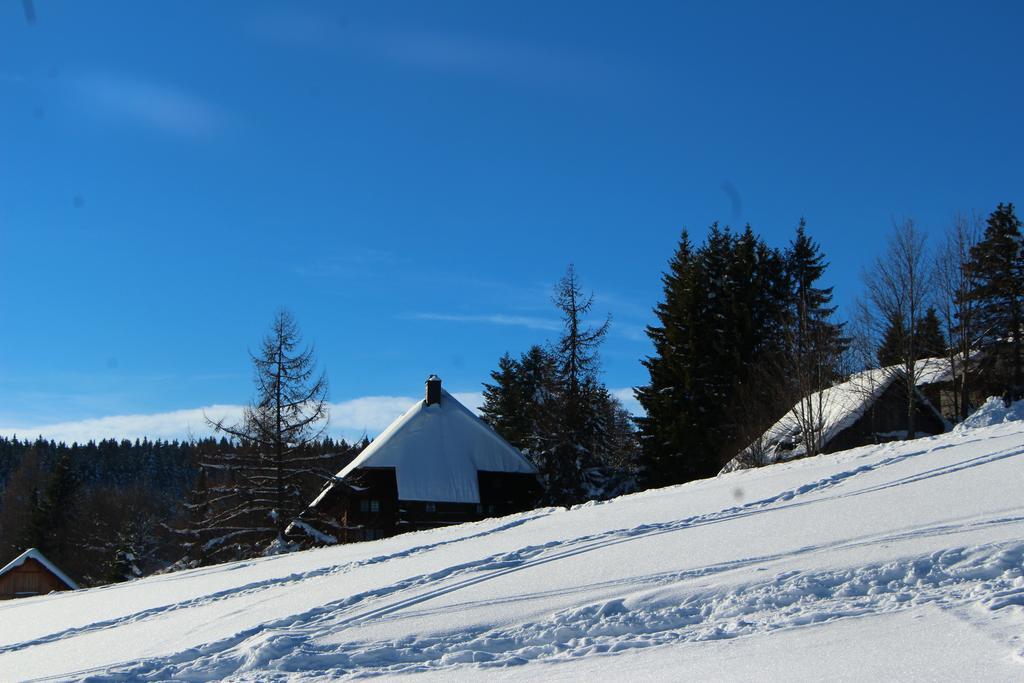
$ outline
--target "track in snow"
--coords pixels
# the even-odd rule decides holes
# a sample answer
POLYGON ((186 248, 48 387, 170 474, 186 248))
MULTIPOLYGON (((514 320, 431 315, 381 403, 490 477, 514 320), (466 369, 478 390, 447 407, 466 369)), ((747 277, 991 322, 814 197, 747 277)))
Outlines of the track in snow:
MULTIPOLYGON (((324 643, 318 639, 405 614, 430 614, 429 602, 513 574, 629 542, 764 513, 824 503, 950 475, 1022 455, 1022 447, 1005 449, 860 488, 850 488, 857 477, 951 446, 941 445, 892 455, 744 505, 667 522, 647 524, 529 546, 401 580, 375 590, 350 596, 286 618, 274 620, 203 646, 117 668, 93 672, 104 679, 239 678, 295 675, 326 676, 393 674, 437 669, 469 663, 490 667, 514 665, 540 659, 577 657, 675 643, 727 638, 930 604, 952 609, 974 604, 993 611, 1024 605, 1024 542, 952 548, 915 557, 838 571, 781 573, 772 578, 718 589, 693 587, 680 602, 677 588, 667 599, 658 599, 659 588, 811 554, 1024 523, 1020 508, 1005 514, 825 544, 812 544, 779 554, 747 558, 674 572, 660 572, 578 587, 581 594, 603 588, 631 595, 555 612, 549 619, 500 628, 475 628, 438 636, 410 637, 396 641, 324 643)), ((105 628, 224 597, 216 594, 85 628, 105 628)), ((342 565, 284 578, 297 583, 347 569, 342 565)), ((447 541, 352 564, 361 566, 454 542, 447 541)), ((281 583, 280 579, 223 592, 258 591, 281 583)), ((49 642, 78 634, 74 629, 45 638, 49 642)), ((545 591, 532 591, 529 596, 509 596, 507 600, 544 597, 545 591)), ((41 639, 7 647, 12 650, 45 641, 41 639)))

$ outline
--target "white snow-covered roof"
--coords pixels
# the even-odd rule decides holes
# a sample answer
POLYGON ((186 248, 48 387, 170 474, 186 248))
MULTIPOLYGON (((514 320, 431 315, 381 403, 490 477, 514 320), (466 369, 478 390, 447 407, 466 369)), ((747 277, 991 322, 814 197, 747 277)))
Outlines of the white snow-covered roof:
POLYGON ((0 569, 0 576, 20 566, 30 559, 34 559, 43 565, 71 589, 78 589, 78 585, 45 557, 40 551, 35 548, 29 548, 16 558, 0 569))
MULTIPOLYGON (((950 358, 934 357, 920 360, 916 363, 915 373, 917 377, 916 386, 921 387, 936 383, 942 383, 951 381, 953 377, 953 370, 950 358)), ((974 349, 966 356, 967 360, 965 364, 964 354, 956 354, 958 372, 963 373, 965 367, 974 368, 986 352, 982 349, 974 349)))
MULTIPOLYGON (((344 479, 360 468, 395 468, 399 499, 438 502, 479 503, 478 471, 536 474, 537 470, 525 457, 443 388, 440 403, 429 405, 420 400, 395 421, 352 462, 337 474, 337 479, 344 479)), ((311 504, 315 505, 330 491, 329 487, 311 504)))
MULTIPOLYGON (((804 456, 807 450, 801 432, 802 425, 809 421, 818 424, 822 444, 826 444, 842 431, 854 424, 903 371, 899 365, 863 371, 852 375, 849 380, 814 394, 796 404, 758 440, 725 465, 723 473, 743 468, 742 464, 753 452, 760 450, 765 461, 772 462, 804 456), (800 419, 803 414, 813 419, 800 419)), ((927 358, 917 362, 915 370, 917 388, 934 383, 948 381, 952 374, 950 360, 942 358, 927 358)))
POLYGON ((916 386, 921 387, 926 386, 930 384, 949 381, 952 377, 952 367, 949 358, 935 358, 924 359, 917 361, 915 369, 916 381, 916 386))
POLYGON ((813 394, 795 405, 760 438, 758 443, 753 444, 727 463, 721 472, 727 472, 743 468, 742 462, 755 450, 762 450, 764 459, 769 462, 800 457, 806 453, 806 445, 802 442, 801 425, 808 421, 799 419, 803 415, 810 415, 820 430, 821 443, 827 443, 842 431, 855 423, 900 374, 895 367, 868 370, 854 374, 849 380, 813 394))

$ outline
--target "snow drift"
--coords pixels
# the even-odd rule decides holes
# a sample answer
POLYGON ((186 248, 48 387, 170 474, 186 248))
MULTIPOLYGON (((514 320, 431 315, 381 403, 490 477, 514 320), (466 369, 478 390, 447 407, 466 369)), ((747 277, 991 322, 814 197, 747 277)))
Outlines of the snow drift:
POLYGON ((371 542, 197 569, 96 589, 0 603, 0 670, 9 678, 185 680, 307 680, 404 674, 441 679, 479 677, 520 680, 573 680, 589 676, 635 678, 958 679, 1021 680, 1024 675, 1024 424, 993 404, 954 433, 810 458, 567 509, 544 509, 500 519, 371 542))

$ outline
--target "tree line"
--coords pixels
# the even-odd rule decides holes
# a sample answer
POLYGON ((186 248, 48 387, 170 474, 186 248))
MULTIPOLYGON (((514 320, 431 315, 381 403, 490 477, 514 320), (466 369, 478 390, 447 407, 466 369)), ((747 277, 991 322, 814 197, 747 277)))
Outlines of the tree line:
MULTIPOLYGON (((207 478, 205 462, 251 457, 250 446, 221 436, 185 441, 116 440, 110 439, 69 444, 42 439, 30 440, 0 437, 0 565, 34 546, 83 585, 100 585, 203 562, 191 561, 200 551, 196 542, 199 535, 190 506, 207 478)), ((305 448, 327 468, 336 471, 352 459, 365 442, 350 444, 326 436, 305 448)), ((296 495, 314 496, 323 482, 321 478, 296 495)), ((235 559, 236 548, 219 556, 235 559)))
POLYGON ((770 247, 749 225, 739 232, 715 222, 699 245, 684 231, 662 277, 663 297, 654 310, 656 322, 645 329, 654 352, 642 360, 650 381, 634 389, 644 414, 631 419, 601 383, 597 349, 611 321, 587 329, 583 320, 592 307, 593 297, 583 297, 573 267, 556 287, 555 304, 564 321, 560 339, 528 349, 517 358, 505 353, 485 387, 484 420, 536 462, 545 482, 547 502, 566 504, 637 488, 674 484, 715 475, 726 461, 753 443, 784 414, 795 414, 809 456, 823 448, 824 390, 864 370, 879 369, 875 376, 900 383, 905 397, 909 438, 913 438, 918 385, 928 358, 945 359, 950 370, 955 419, 967 416, 984 396, 1001 393, 1009 400, 1022 395, 1021 329, 1024 300, 1024 246, 1013 204, 1000 204, 984 221, 978 216, 957 216, 935 245, 911 220, 894 224, 883 254, 862 273, 863 289, 849 321, 837 319, 832 287, 824 285, 828 261, 802 219, 786 247, 770 247))

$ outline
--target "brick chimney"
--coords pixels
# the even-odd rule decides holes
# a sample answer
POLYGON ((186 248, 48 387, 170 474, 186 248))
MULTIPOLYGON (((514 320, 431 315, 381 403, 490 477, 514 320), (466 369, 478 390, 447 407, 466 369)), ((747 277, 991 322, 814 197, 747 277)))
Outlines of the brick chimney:
POLYGON ((435 404, 440 404, 441 400, 441 380, 437 375, 433 374, 426 379, 426 390, 425 403, 427 406, 435 404))

